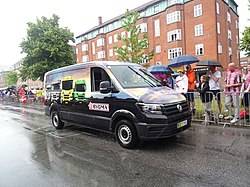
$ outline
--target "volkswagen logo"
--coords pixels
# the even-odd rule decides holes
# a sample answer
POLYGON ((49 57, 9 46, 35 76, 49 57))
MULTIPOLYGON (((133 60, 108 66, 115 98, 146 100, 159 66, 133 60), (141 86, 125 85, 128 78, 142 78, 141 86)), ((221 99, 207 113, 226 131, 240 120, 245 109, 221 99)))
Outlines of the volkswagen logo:
POLYGON ((178 104, 177 107, 178 111, 181 112, 183 111, 181 110, 183 110, 181 105, 178 104))

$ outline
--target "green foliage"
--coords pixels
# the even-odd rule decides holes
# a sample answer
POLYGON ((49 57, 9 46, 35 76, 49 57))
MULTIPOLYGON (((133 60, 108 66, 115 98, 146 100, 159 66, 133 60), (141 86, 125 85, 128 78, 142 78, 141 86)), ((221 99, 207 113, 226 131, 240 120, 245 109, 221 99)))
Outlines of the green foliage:
POLYGON ((52 18, 48 19, 45 17, 36 20, 36 23, 28 23, 27 38, 22 41, 20 45, 22 52, 27 54, 23 61, 20 72, 20 77, 24 80, 30 79, 35 80, 39 79, 43 81, 44 75, 46 72, 57 68, 69 65, 76 63, 73 56, 73 52, 72 47, 67 43, 70 41, 74 42, 74 34, 67 28, 59 28, 59 18, 57 15, 53 15, 52 18))
POLYGON ((240 48, 243 52, 244 50, 246 54, 248 56, 250 56, 250 27, 246 27, 243 33, 242 34, 242 38, 240 44, 240 48))
POLYGON ((16 72, 12 71, 11 71, 7 73, 5 77, 5 81, 6 85, 11 86, 12 85, 16 85, 18 80, 18 74, 16 72))
POLYGON ((123 47, 119 47, 115 46, 114 49, 117 54, 118 52, 118 55, 117 60, 121 61, 137 63, 148 62, 153 58, 154 54, 154 50, 151 51, 146 54, 145 55, 145 50, 147 50, 149 45, 148 40, 147 34, 143 34, 140 38, 141 32, 140 27, 136 25, 136 23, 140 16, 138 12, 137 12, 126 10, 124 18, 120 20, 123 22, 123 29, 128 33, 130 33, 130 37, 124 37, 118 36, 118 40, 124 42, 124 46, 123 47))

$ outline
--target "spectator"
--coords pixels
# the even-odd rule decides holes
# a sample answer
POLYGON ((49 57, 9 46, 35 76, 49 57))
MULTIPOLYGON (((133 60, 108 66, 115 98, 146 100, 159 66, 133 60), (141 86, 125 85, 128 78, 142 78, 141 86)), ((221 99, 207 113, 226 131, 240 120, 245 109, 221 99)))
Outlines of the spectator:
POLYGON ((196 76, 194 71, 191 67, 191 65, 187 65, 186 68, 186 73, 188 80, 188 87, 187 100, 190 107, 192 111, 193 115, 194 115, 196 110, 195 107, 194 96, 194 92, 196 81, 196 76))
POLYGON ((178 76, 176 77, 175 88, 177 92, 182 93, 186 98, 186 94, 188 90, 188 79, 186 75, 184 74, 184 70, 180 69, 176 72, 178 72, 178 76))
POLYGON ((160 74, 158 78, 158 79, 162 86, 166 86, 166 80, 165 82, 163 78, 160 74))
POLYGON ((174 81, 171 75, 171 72, 169 72, 165 75, 167 75, 166 84, 168 87, 174 89, 174 81))
POLYGON ((228 65, 228 69, 225 82, 225 89, 226 95, 225 102, 225 106, 227 109, 229 113, 229 115, 224 118, 227 119, 231 120, 230 123, 234 123, 238 122, 239 118, 239 110, 240 112, 239 103, 239 96, 241 85, 241 79, 240 72, 236 70, 236 66, 235 63, 231 63, 228 65), (231 100, 233 100, 234 107, 235 109, 235 113, 234 118, 232 115, 231 100))
POLYGON ((242 86, 244 90, 243 103, 245 109, 246 115, 246 121, 248 122, 250 121, 249 116, 249 106, 250 92, 249 94, 250 88, 250 63, 247 67, 248 72, 245 78, 245 81, 243 85, 242 86))
POLYGON ((205 119, 204 123, 207 124, 208 124, 210 120, 209 117, 209 116, 211 112, 211 108, 213 96, 213 93, 211 92, 210 91, 208 79, 208 76, 204 75, 202 75, 200 81, 199 85, 197 89, 200 94, 201 100, 204 106, 205 115, 205 119))
POLYGON ((222 111, 221 97, 220 92, 220 85, 219 81, 221 77, 221 72, 217 70, 215 66, 209 66, 209 72, 208 70, 207 74, 209 77, 209 84, 210 90, 213 94, 214 95, 217 102, 217 104, 219 111, 219 118, 223 118, 222 111))

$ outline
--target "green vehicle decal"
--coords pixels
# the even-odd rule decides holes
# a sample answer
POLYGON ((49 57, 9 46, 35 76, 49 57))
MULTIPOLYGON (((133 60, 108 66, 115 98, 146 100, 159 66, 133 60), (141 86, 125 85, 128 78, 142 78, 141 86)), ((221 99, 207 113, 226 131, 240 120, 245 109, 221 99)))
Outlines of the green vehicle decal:
POLYGON ((74 86, 74 90, 73 94, 74 100, 80 103, 85 101, 85 94, 86 88, 86 84, 85 80, 76 80, 74 86))

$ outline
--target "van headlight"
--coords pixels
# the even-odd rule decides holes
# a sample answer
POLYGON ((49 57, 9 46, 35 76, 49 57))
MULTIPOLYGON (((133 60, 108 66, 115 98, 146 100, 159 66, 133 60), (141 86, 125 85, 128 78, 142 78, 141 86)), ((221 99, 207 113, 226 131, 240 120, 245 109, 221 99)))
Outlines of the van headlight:
POLYGON ((138 108, 144 113, 149 114, 157 114, 162 115, 162 109, 160 104, 151 104, 137 103, 138 108))

